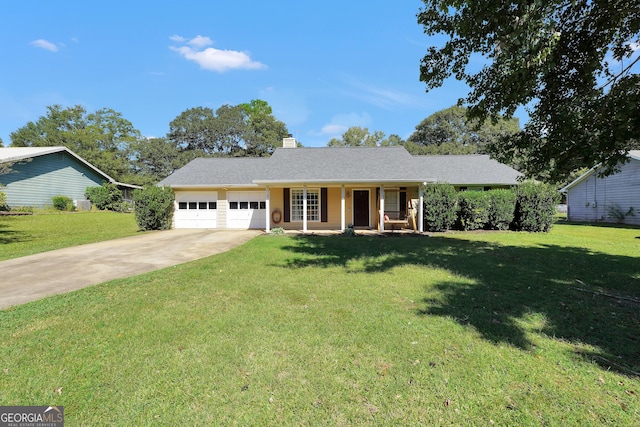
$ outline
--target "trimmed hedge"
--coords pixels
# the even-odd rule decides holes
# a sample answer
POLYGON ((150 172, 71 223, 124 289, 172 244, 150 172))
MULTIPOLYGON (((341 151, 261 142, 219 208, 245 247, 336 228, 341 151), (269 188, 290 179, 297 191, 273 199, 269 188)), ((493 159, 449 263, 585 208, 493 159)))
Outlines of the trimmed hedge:
POLYGON ((514 218, 516 201, 516 191, 509 189, 496 189, 487 191, 486 193, 490 200, 489 213, 486 228, 492 230, 508 230, 513 222, 514 218))
POLYGON ((556 189, 550 185, 528 181, 521 184, 516 190, 508 189, 497 189, 484 192, 466 191, 456 193, 454 187, 448 184, 433 184, 425 186, 422 190, 424 197, 424 230, 434 232, 446 231, 452 228, 455 223, 457 229, 466 230, 488 229, 493 230, 506 230, 510 228, 516 231, 539 232, 546 232, 550 229, 560 196, 556 189))
POLYGON ((134 191, 133 196, 135 211, 135 216, 138 226, 143 230, 163 230, 170 229, 172 224, 174 205, 174 191, 169 187, 163 187, 151 186, 140 190, 138 189, 134 191))
POLYGON ((519 231, 540 232, 546 232, 550 229, 554 215, 556 211, 556 206, 560 200, 560 195, 554 187, 550 185, 531 181, 527 181, 519 186, 517 190, 516 208, 514 218, 514 228, 519 231))
POLYGON ((479 191, 463 191, 458 194, 458 201, 457 222, 460 229, 465 231, 471 230, 484 229, 489 219, 491 201, 487 192, 479 191))
POLYGON ((456 212, 457 194, 454 187, 449 184, 442 184, 438 183, 425 186, 422 190, 424 199, 423 206, 423 213, 424 229, 433 232, 450 230, 456 219, 456 212))

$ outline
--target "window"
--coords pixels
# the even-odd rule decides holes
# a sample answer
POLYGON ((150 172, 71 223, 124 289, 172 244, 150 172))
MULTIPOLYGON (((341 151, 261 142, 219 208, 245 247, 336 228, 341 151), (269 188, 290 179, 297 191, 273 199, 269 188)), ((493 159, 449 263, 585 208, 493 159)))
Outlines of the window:
POLYGON ((238 202, 230 202, 229 205, 229 209, 238 209, 238 202))
MULTIPOLYGON (((320 191, 317 189, 307 189, 307 221, 320 221, 320 191)), ((303 221, 303 213, 304 193, 304 189, 291 189, 291 221, 303 221)))
POLYGON ((197 202, 189 202, 188 204, 188 208, 191 209, 197 209, 197 202))
POLYGON ((261 201, 260 203, 259 201, 259 209, 263 209, 262 210, 266 209, 266 203, 265 201, 261 201))
POLYGON ((249 207, 249 206, 248 202, 240 202, 240 209, 248 209, 249 207))
POLYGON ((250 209, 258 209, 258 204, 259 206, 258 202, 252 202, 254 201, 250 202, 249 201, 250 207, 250 209))
POLYGON ((384 203, 385 211, 400 211, 401 209, 399 203, 400 199, 398 191, 394 190, 384 191, 384 203))
POLYGON ((199 201, 198 206, 199 204, 198 209, 202 209, 206 210, 208 205, 207 202, 200 202, 199 201))
POLYGON ((208 202, 209 209, 217 209, 217 202, 208 202))

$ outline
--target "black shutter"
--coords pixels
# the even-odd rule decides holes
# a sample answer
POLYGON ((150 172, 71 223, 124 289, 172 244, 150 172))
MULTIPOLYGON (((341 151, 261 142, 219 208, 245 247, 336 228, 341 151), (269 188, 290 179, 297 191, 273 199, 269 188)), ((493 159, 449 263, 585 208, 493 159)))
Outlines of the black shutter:
POLYGON ((288 188, 284 188, 283 190, 284 218, 284 222, 290 222, 290 189, 288 188))
POLYGON ((401 213, 401 217, 402 219, 406 218, 407 212, 407 207, 406 192, 402 191, 399 195, 400 196, 399 205, 400 203, 399 209, 401 213))
POLYGON ((321 188, 321 205, 320 209, 321 217, 321 222, 328 222, 328 202, 327 198, 328 190, 327 188, 321 188))

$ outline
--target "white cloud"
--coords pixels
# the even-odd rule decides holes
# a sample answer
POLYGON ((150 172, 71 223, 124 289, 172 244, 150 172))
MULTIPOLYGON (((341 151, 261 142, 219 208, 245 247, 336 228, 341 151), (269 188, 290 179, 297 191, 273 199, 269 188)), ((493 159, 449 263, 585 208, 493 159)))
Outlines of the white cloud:
POLYGON ((210 38, 199 35, 191 40, 187 40, 174 34, 170 39, 181 44, 187 44, 179 47, 173 46, 169 47, 178 53, 188 60, 198 63, 201 68, 222 73, 223 72, 234 69, 265 69, 266 65, 256 61, 253 61, 247 53, 233 50, 222 50, 214 48, 203 48, 214 43, 210 38))
POLYGON ((207 46, 213 45, 213 41, 208 37, 198 35, 194 38, 188 41, 187 43, 191 46, 195 47, 196 48, 201 48, 207 46))
POLYGON ((183 43, 187 40, 183 37, 178 35, 172 35, 169 39, 177 43, 183 43))
POLYGON ((39 39, 28 43, 32 46, 44 49, 53 52, 57 52, 58 48, 55 44, 48 41, 44 39, 39 39))
POLYGON ((331 137, 336 137, 341 135, 351 127, 357 126, 362 127, 367 127, 372 123, 371 116, 365 112, 363 113, 352 113, 335 115, 328 124, 324 125, 321 130, 321 135, 325 135, 331 137))

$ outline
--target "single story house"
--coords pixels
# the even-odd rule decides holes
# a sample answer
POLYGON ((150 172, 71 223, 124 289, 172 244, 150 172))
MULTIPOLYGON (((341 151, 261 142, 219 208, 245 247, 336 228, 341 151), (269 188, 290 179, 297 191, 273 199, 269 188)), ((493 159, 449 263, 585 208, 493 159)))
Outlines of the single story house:
POLYGON ((24 206, 41 208, 52 205, 52 197, 57 196, 66 196, 72 199, 76 205, 89 205, 84 194, 87 187, 99 186, 106 182, 117 184, 122 191, 124 200, 130 200, 133 190, 140 187, 117 182, 111 177, 80 157, 68 148, 61 146, 52 147, 0 147, 0 163, 12 163, 11 172, 0 175, 0 190, 6 194, 8 207, 19 207, 24 206))
POLYGON ((631 150, 628 155, 629 161, 621 165, 618 173, 604 177, 599 177, 600 166, 594 167, 560 190, 567 197, 567 220, 582 222, 616 222, 640 225, 640 150, 631 150))
MULTIPOLYGON (((494 188, 507 188, 518 184, 519 172, 484 155, 446 156, 412 156, 404 147, 298 148, 294 138, 285 138, 282 148, 278 148, 269 158, 197 158, 157 184, 171 187, 175 192, 174 228, 189 228, 265 229, 268 233, 273 227, 295 230, 344 230, 348 226, 383 230, 395 221, 403 222, 409 219, 411 211, 420 217, 422 208, 421 186, 437 182, 449 182, 459 189, 482 190, 494 188)), ((421 232, 423 221, 417 221, 421 232)))

